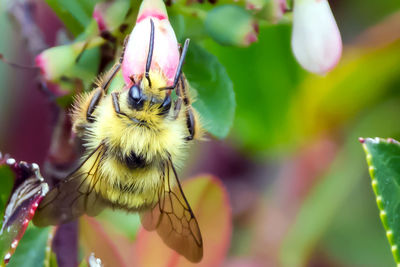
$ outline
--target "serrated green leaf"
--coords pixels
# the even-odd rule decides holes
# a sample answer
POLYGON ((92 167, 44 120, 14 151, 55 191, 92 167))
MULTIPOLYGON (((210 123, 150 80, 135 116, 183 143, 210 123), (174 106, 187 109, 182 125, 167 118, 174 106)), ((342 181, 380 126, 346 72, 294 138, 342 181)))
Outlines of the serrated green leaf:
POLYGON ((372 187, 375 194, 378 207, 380 211, 380 218, 385 229, 392 253, 396 263, 400 265, 400 229, 399 231, 400 222, 400 143, 392 139, 370 138, 366 138, 368 139, 362 140, 369 168, 370 175, 372 179, 372 187))
POLYGON ((200 114, 205 129, 213 135, 219 138, 223 138, 227 136, 232 125, 236 105, 232 82, 224 67, 215 56, 196 44, 192 43, 189 49, 185 62, 184 71, 189 82, 191 89, 197 90, 197 100, 192 104, 200 114))
POLYGON ((42 228, 32 226, 27 229, 24 235, 19 244, 7 267, 18 267, 22 266, 27 267, 39 267, 44 265, 45 257, 45 253, 48 236, 50 232, 50 227, 42 228))

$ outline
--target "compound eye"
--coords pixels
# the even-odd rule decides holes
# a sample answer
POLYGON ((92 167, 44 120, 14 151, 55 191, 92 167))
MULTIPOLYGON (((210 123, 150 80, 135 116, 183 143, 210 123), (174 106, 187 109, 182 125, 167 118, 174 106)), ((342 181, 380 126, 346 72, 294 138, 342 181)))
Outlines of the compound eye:
POLYGON ((129 96, 128 101, 130 106, 135 109, 141 109, 143 106, 143 102, 144 104, 143 98, 142 91, 138 85, 134 85, 130 88, 129 92, 129 96))

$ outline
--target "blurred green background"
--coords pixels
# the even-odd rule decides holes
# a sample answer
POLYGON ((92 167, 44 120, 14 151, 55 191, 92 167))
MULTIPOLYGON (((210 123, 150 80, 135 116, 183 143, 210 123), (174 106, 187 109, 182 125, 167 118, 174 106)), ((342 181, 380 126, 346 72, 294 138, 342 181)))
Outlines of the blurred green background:
MULTIPOLYGON (((171 20, 179 39, 191 37, 197 45, 214 55, 224 67, 232 82, 236 106, 233 123, 228 137, 222 140, 210 136, 209 141, 196 144, 180 177, 187 177, 202 173, 210 173, 220 178, 227 189, 232 207, 233 233, 229 253, 225 261, 225 266, 395 266, 379 217, 362 148, 357 137, 400 137, 400 2, 396 0, 377 1, 373 0, 337 0, 330 3, 343 38, 344 48, 342 60, 334 70, 323 77, 307 73, 296 63, 290 49, 291 24, 266 25, 260 27, 259 41, 246 48, 226 47, 218 44, 210 38, 198 38, 196 20, 186 17, 182 19, 178 11, 169 9, 171 20)), ((0 151, 9 153, 17 159, 42 164, 45 160, 50 144, 52 128, 57 117, 48 98, 38 90, 37 72, 28 70, 14 69, 0 63, 0 151)), ((6 11, 11 1, 0 1, 0 52, 12 61, 33 64, 33 58, 19 29, 6 11)), ((33 13, 42 29, 47 43, 53 46, 63 35, 64 27, 46 4, 37 1, 33 13)), ((234 97, 217 91, 214 97, 234 97)), ((220 107, 217 102, 210 107, 216 110, 220 107)), ((212 84, 199 84, 212 90, 212 84)))

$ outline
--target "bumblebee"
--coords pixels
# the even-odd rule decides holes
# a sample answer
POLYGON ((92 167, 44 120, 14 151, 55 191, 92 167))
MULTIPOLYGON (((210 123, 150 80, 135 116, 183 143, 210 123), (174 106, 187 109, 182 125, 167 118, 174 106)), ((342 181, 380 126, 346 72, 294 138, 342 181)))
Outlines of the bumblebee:
POLYGON ((176 167, 182 164, 188 145, 195 139, 199 139, 202 132, 197 113, 191 105, 192 101, 188 91, 188 83, 182 72, 182 66, 188 49, 189 38, 184 44, 172 87, 167 85, 167 80, 162 73, 155 68, 151 69, 152 57, 154 45, 154 23, 150 19, 151 27, 149 46, 145 70, 143 74, 131 78, 131 84, 126 85, 119 91, 108 92, 111 81, 120 69, 124 58, 125 42, 121 57, 111 70, 97 82, 97 88, 90 93, 82 94, 76 99, 72 113, 73 131, 84 141, 85 153, 81 165, 66 178, 59 183, 48 193, 40 204, 33 222, 39 226, 52 225, 68 222, 84 214, 96 216, 105 206, 140 213, 143 226, 148 230, 156 230, 165 243, 192 262, 200 261, 203 254, 203 242, 198 224, 179 183, 176 167), (176 99, 172 100, 171 93, 175 89, 176 99))

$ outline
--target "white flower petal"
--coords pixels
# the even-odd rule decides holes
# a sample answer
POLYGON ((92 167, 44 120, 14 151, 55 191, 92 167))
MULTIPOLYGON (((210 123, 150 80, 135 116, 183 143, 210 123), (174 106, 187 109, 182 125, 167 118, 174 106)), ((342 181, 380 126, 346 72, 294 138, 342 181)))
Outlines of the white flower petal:
POLYGON ((327 0, 298 0, 294 2, 293 22, 292 39, 291 43, 293 52, 295 57, 302 67, 311 72, 319 74, 324 74, 336 66, 341 57, 342 49, 342 43, 340 33, 327 0))

